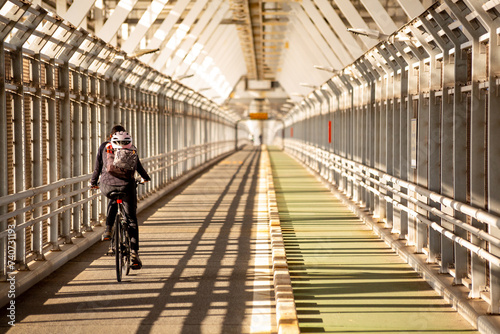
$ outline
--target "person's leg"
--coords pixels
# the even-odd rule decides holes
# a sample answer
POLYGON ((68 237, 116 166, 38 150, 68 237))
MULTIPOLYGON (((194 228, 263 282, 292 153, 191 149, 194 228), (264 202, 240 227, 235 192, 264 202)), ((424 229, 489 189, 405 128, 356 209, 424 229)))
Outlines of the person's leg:
POLYGON ((139 234, 137 216, 137 201, 136 188, 135 183, 131 183, 126 192, 128 196, 123 202, 125 211, 129 221, 129 225, 128 232, 130 237, 131 243, 131 251, 132 249, 131 257, 132 263, 131 268, 135 270, 141 269, 142 265, 142 261, 140 259, 138 254, 139 246, 139 234))
MULTIPOLYGON (((111 238, 111 233, 112 229, 117 213, 118 209, 116 201, 110 199, 108 203, 107 209, 106 226, 105 231, 103 235, 103 240, 110 240, 111 238)), ((113 191, 116 190, 116 187, 103 184, 102 184, 100 188, 101 188, 101 193, 105 195, 106 196, 113 191)))
POLYGON ((114 223, 116 215, 118 210, 116 201, 114 200, 110 200, 108 204, 107 210, 106 225, 106 230, 111 230, 112 227, 114 223))
POLYGON ((126 194, 127 192, 127 198, 123 200, 124 209, 129 220, 129 235, 131 239, 131 249, 135 251, 139 251, 139 236, 137 216, 137 201, 136 188, 135 184, 131 184, 131 185, 127 187, 126 194))

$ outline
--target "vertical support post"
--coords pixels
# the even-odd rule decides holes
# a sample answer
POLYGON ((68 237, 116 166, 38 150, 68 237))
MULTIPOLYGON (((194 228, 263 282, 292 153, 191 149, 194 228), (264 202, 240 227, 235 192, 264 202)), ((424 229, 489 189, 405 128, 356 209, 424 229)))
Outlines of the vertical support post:
MULTIPOLYGON (((487 121, 487 102, 488 100, 487 91, 479 87, 480 78, 487 77, 486 68, 488 60, 486 56, 486 48, 489 46, 479 42, 479 38, 474 38, 472 46, 471 64, 471 86, 469 124, 470 130, 468 151, 470 155, 469 158, 470 191, 470 204, 479 208, 486 209, 486 183, 484 178, 486 165, 486 156, 485 143, 487 143, 486 133, 487 121)), ((470 264, 472 284, 469 295, 470 298, 480 298, 482 292, 486 286, 486 262, 476 254, 472 252, 470 264)), ((486 242, 472 234, 471 239, 472 243, 484 249, 486 248, 486 242)), ((471 224, 481 230, 486 230, 486 225, 473 218, 472 217, 471 224)))
MULTIPOLYGON (((13 95, 14 107, 14 122, 15 158, 14 162, 15 166, 15 191, 18 192, 25 190, 26 170, 25 150, 26 146, 25 129, 24 93, 23 84, 23 58, 22 49, 20 48, 13 52, 12 57, 14 82, 18 87, 18 94, 13 95)), ((26 264, 26 233, 25 229, 16 230, 16 262, 19 270, 27 269, 26 264)), ((22 213, 16 216, 16 226, 23 224, 25 221, 25 214, 22 213)), ((25 208, 25 198, 14 203, 17 210, 25 208)))
MULTIPOLYGON (((85 175, 94 170, 90 166, 91 160, 88 153, 92 151, 89 146, 91 139, 89 136, 89 131, 92 131, 92 127, 89 116, 90 112, 89 108, 88 99, 86 99, 89 95, 89 76, 88 71, 82 69, 79 73, 81 80, 80 95, 84 97, 84 101, 80 100, 80 104, 82 119, 81 131, 82 155, 82 165, 81 174, 85 175)), ((82 216, 82 223, 83 229, 86 233, 92 231, 91 220, 91 206, 89 201, 86 201, 81 208, 83 209, 82 216)), ((89 190, 82 192, 82 197, 85 201, 89 196, 89 190)), ((84 182, 83 187, 87 186, 84 182)))
POLYGON ((177 104, 175 100, 173 100, 173 106, 172 123, 173 127, 172 131, 173 143, 173 152, 174 152, 172 156, 173 172, 173 177, 174 179, 178 177, 179 173, 179 139, 180 135, 179 133, 180 125, 177 107, 177 104))
POLYGON ((167 177, 168 177, 167 181, 169 181, 174 178, 173 156, 174 152, 174 146, 173 142, 174 138, 173 134, 174 130, 173 121, 173 111, 174 110, 169 107, 169 109, 167 117, 167 136, 168 140, 167 143, 168 157, 167 164, 169 164, 167 177))
POLYGON ((186 103, 182 101, 183 110, 181 118, 183 126, 182 127, 183 132, 182 135, 182 149, 184 153, 183 156, 183 161, 181 169, 181 174, 185 173, 188 167, 188 143, 188 132, 189 126, 188 128, 189 117, 187 116, 187 112, 186 103))
MULTIPOLYGON (((467 49, 462 49, 462 44, 456 39, 468 40, 473 43, 479 36, 479 30, 472 26, 466 16, 470 7, 459 6, 455 3, 449 0, 444 0, 445 3, 463 27, 459 29, 456 26, 451 33, 454 37, 455 51, 455 88, 453 98, 453 176, 453 198, 458 201, 463 202, 467 202, 468 190, 468 183, 469 175, 467 170, 468 164, 467 148, 469 143, 467 138, 468 122, 468 115, 470 104, 468 106, 468 93, 462 93, 460 85, 468 82, 468 58, 469 54, 467 49)), ((454 255, 455 277, 454 282, 461 285, 463 278, 467 277, 468 265, 468 250, 454 242, 454 255)), ((458 237, 467 238, 467 232, 459 227, 455 226, 454 232, 458 237)), ((466 221, 466 215, 455 210, 454 217, 462 221, 466 221)))
MULTIPOLYGON (((413 160, 412 153, 413 148, 412 145, 412 136, 417 136, 417 141, 413 140, 413 144, 416 144, 418 149, 418 132, 416 135, 415 130, 418 131, 418 121, 419 117, 418 112, 419 104, 418 94, 419 76, 420 68, 419 61, 415 60, 414 62, 409 64, 408 82, 407 113, 408 117, 406 127, 409 130, 407 134, 408 138, 408 148, 405 153, 408 157, 409 164, 408 167, 408 180, 413 183, 416 183, 416 167, 413 160), (414 119, 417 119, 417 129, 415 129, 415 123, 414 119)), ((412 216, 408 216, 408 244, 415 246, 417 239, 417 224, 421 224, 412 216)), ((408 201, 407 206, 411 209, 416 211, 416 206, 412 203, 408 201)), ((419 196, 414 192, 410 190, 409 195, 413 197, 419 196)), ((421 249, 417 248, 417 252, 421 252, 421 249)), ((417 160, 418 158, 418 150, 417 152, 417 160)))
POLYGON ((158 105, 159 109, 158 112, 159 122, 158 126, 159 126, 158 132, 159 146, 159 153, 162 158, 161 159, 158 166, 163 170, 159 175, 158 180, 158 185, 161 187, 166 184, 166 166, 165 162, 166 144, 166 115, 165 100, 165 96, 162 90, 158 96, 158 105))
MULTIPOLYGON (((105 80, 101 77, 96 77, 96 88, 98 89, 97 93, 98 97, 97 101, 104 101, 104 103, 98 103, 97 107, 98 107, 99 118, 98 122, 99 130, 100 137, 102 141, 108 140, 109 131, 111 130, 112 124, 109 118, 110 111, 106 105, 106 99, 107 89, 105 80)), ((108 200, 103 194, 99 201, 99 221, 104 222, 107 212, 107 206, 108 200)))
MULTIPOLYGON (((80 73, 76 70, 72 72, 73 90, 78 93, 77 96, 77 101, 69 102, 73 106, 72 139, 73 163, 72 176, 79 176, 82 172, 82 165, 83 161, 82 156, 82 132, 81 128, 82 122, 82 111, 80 98, 81 94, 80 79, 80 73)), ((77 205, 72 210, 72 229, 75 234, 75 237, 83 237, 81 230, 81 225, 82 205, 77 205)), ((81 182, 73 184, 73 191, 78 192, 72 198, 72 202, 75 203, 79 201, 81 197, 81 182)), ((71 90, 67 91, 71 94, 71 90)))
MULTIPOLYGON (((5 62, 5 55, 4 42, 0 39, 0 110, 3 110, 0 113, 0 151, 2 154, 0 161, 0 197, 8 195, 8 186, 9 182, 8 173, 8 163, 7 154, 8 150, 7 135, 8 124, 7 123, 7 109, 5 85, 5 73, 6 69, 5 62)), ((7 256, 7 238, 0 238, 0 280, 3 281, 6 279, 7 271, 7 264, 6 260, 7 256)), ((7 221, 3 219, 0 223, 0 231, 4 231, 7 230, 7 221)), ((5 205, 0 207, 0 215, 7 213, 9 208, 5 205)))
MULTIPOLYGON (((392 164, 393 168, 392 173, 395 177, 401 177, 401 151, 400 147, 401 143, 401 132, 400 128, 401 120, 400 122, 401 114, 401 99, 403 82, 402 79, 402 74, 404 70, 401 65, 401 60, 397 61, 398 67, 395 68, 393 82, 394 96, 393 101, 392 120, 393 126, 391 135, 393 144, 392 150, 393 152, 392 158, 393 160, 392 164)), ((400 209, 395 207, 392 212, 392 233, 401 233, 401 215, 402 213, 400 209)), ((398 202, 401 202, 401 197, 393 194, 393 199, 398 202)), ((400 191, 401 189, 397 184, 391 184, 396 190, 400 191)))
MULTIPOLYGON (((393 139, 394 145, 393 149, 394 153, 393 158, 393 171, 395 176, 407 181, 407 152, 408 148, 407 131, 407 107, 408 85, 408 72, 406 68, 409 62, 409 58, 402 50, 398 49, 397 45, 390 45, 386 42, 385 49, 398 65, 394 67, 394 74, 393 127, 393 139)), ((394 207, 393 214, 393 224, 392 229, 393 233, 399 233, 399 239, 405 239, 408 234, 408 213, 394 207)), ((407 200, 395 195, 394 199, 406 207, 407 200)), ((397 185, 393 185, 396 190, 406 194, 408 190, 397 185)))
POLYGON ((208 112, 204 109, 202 104, 201 115, 202 113, 202 130, 203 132, 202 137, 202 141, 204 144, 204 154, 203 163, 207 162, 209 159, 209 148, 211 147, 206 145, 210 145, 209 138, 209 116, 208 112))
MULTIPOLYGON (((444 66, 442 61, 438 62, 434 56, 431 59, 431 86, 429 96, 428 121, 429 123, 427 135, 428 139, 428 189, 440 193, 440 188, 441 178, 439 173, 441 161, 441 154, 440 150, 441 146, 441 138, 440 134, 441 128, 441 122, 440 118, 442 99, 442 95, 438 97, 436 95, 437 90, 442 92, 443 87, 441 85, 442 80, 441 73, 442 66, 444 66)), ((439 233, 433 229, 429 229, 429 251, 427 261, 434 264, 437 260, 441 251, 441 237, 439 233)), ((430 214, 430 220, 441 225, 441 220, 437 215, 430 214)), ((437 207, 436 203, 430 202, 431 206, 437 207)))
MULTIPOLYGON (((58 151, 58 144, 60 139, 58 135, 58 121, 59 117, 55 98, 51 98, 47 100, 48 108, 48 130, 51 135, 49 137, 49 184, 59 180, 58 169, 59 160, 58 151)), ((51 251, 59 251, 60 248, 58 240, 59 234, 59 215, 53 215, 49 220, 49 242, 51 245, 51 251)), ((47 85, 55 90, 57 89, 56 84, 55 73, 56 69, 54 59, 46 66, 47 85)), ((55 212, 58 208, 58 201, 53 201, 50 205, 50 212, 55 212)), ((55 199, 58 195, 58 189, 50 190, 50 199, 55 199)))
MULTIPOLYGON (((98 91, 97 93, 98 84, 97 80, 95 76, 89 76, 90 86, 90 95, 94 98, 94 102, 90 102, 90 127, 89 127, 91 136, 90 141, 90 153, 91 170, 93 171, 94 166, 98 148, 100 143, 99 138, 99 125, 99 115, 100 115, 98 111, 99 107, 96 103, 98 99, 98 91)), ((100 226, 101 222, 98 209, 100 202, 99 198, 95 198, 92 202, 91 206, 92 210, 91 215, 91 222, 96 226, 100 226)))
MULTIPOLYGON (((375 119, 376 113, 375 100, 376 86, 374 81, 372 80, 369 85, 370 91, 368 104, 367 121, 366 128, 367 134, 367 141, 368 139, 367 148, 367 165, 373 168, 375 165, 375 119)), ((373 192, 367 191, 367 209, 369 210, 370 214, 374 214, 375 206, 375 196, 373 192)), ((371 186, 375 185, 371 182, 367 183, 371 186)))
MULTIPOLYGON (((428 140, 428 149, 427 158, 428 162, 427 171, 427 185, 428 189, 437 193, 441 192, 441 173, 438 173, 441 165, 441 117, 443 90, 443 82, 444 78, 443 71, 444 63, 449 61, 449 51, 452 46, 449 38, 445 41, 437 32, 439 25, 437 26, 429 21, 428 17, 435 21, 434 17, 435 13, 433 7, 429 9, 430 16, 426 17, 419 18, 429 34, 432 35, 434 41, 439 47, 443 57, 439 61, 436 57, 438 50, 430 47, 426 42, 425 45, 426 51, 431 55, 429 64, 430 76, 430 81, 428 104, 428 130, 426 133, 428 140), (441 92, 438 96, 437 92, 441 92)), ((427 261, 431 263, 437 262, 439 256, 441 251, 441 235, 433 229, 429 229, 429 249, 427 261)), ((429 219, 441 225, 441 218, 429 212, 429 219)), ((431 200, 429 205, 439 210, 439 205, 431 200)), ((413 30, 418 36, 421 35, 418 31, 413 30)), ((420 36, 420 41, 424 40, 425 36, 420 36)))
MULTIPOLYGON (((408 127, 409 120, 408 113, 408 104, 409 94, 408 90, 409 78, 409 74, 407 69, 404 66, 401 70, 401 84, 400 107, 399 113, 400 115, 400 136, 399 134, 400 142, 400 159, 399 163, 400 169, 400 178, 406 182, 408 179, 408 172, 409 168, 408 163, 408 150, 409 152, 408 127)), ((400 211, 400 230, 399 239, 407 239, 409 232, 409 217, 407 211, 400 211)), ((401 199, 401 204, 406 207, 409 202, 405 199, 401 199)), ((400 190, 404 194, 408 194, 408 190, 405 188, 400 190)))
MULTIPOLYGON (((417 168, 416 170, 417 184, 425 188, 428 188, 428 143, 429 121, 429 96, 425 97, 423 94, 423 90, 429 91, 430 71, 431 71, 430 66, 432 66, 421 59, 419 66, 420 70, 419 71, 418 83, 419 87, 417 94, 418 94, 417 129, 417 168)), ((423 249, 427 246, 428 242, 427 237, 429 231, 427 225, 416 219, 416 239, 415 241, 417 253, 423 253, 423 249)), ((427 199, 423 196, 417 195, 418 200, 427 204, 427 199)), ((416 211, 426 216, 426 211, 417 207, 416 211)), ((431 54, 431 59, 435 58, 431 54)))
MULTIPOLYGON (((467 99, 465 95, 460 92, 460 85, 455 85, 453 116, 453 141, 454 145, 453 154, 454 200, 465 203, 467 200, 467 156, 465 148, 467 147, 467 99)), ((455 257, 455 284, 461 284, 462 280, 467 274, 467 250, 459 245, 458 243, 454 243, 455 257)), ((466 51, 456 50, 455 65, 455 82, 467 82, 467 58, 466 51)), ((455 227, 455 232, 458 236, 467 238, 467 233, 463 230, 455 227)), ((466 221, 466 216, 456 211, 454 217, 462 221, 466 221)))
MULTIPOLYGON (((59 67, 60 79, 60 88, 64 96, 61 102, 61 146, 66 149, 61 150, 61 178, 68 179, 72 176, 71 169, 72 163, 71 159, 74 152, 72 152, 72 133, 71 135, 73 117, 71 112, 69 64, 66 62, 59 67), (68 148, 70 152, 67 151, 68 148)), ((70 232, 72 219, 71 210, 65 210, 62 214, 62 222, 61 235, 64 239, 64 242, 68 244, 72 244, 70 232)), ((66 186, 62 188, 62 194, 65 195, 63 202, 64 207, 71 204, 71 199, 68 194, 71 192, 70 186, 66 186)))
POLYGON ((235 145, 234 150, 237 151, 238 151, 238 130, 239 122, 242 120, 238 120, 235 124, 234 128, 235 130, 235 145))
MULTIPOLYGON (((487 192, 488 211, 495 215, 500 216, 500 178, 500 148, 500 131, 498 131, 498 124, 500 124, 500 113, 496 112, 500 109, 500 94, 497 93, 500 89, 496 73, 500 72, 500 39, 496 32, 496 29, 490 29, 488 69, 489 68, 488 78, 489 82, 488 97, 487 130, 487 153, 488 159, 487 168, 487 192)), ((496 314, 500 313, 500 268, 490 263, 490 282, 491 313, 496 314)), ((496 227, 490 226, 490 234, 500 239, 500 229, 496 227)), ((490 244, 490 251, 496 256, 500 256, 500 248, 490 244)))
MULTIPOLYGON (((40 65, 41 61, 39 53, 32 61, 32 84, 36 87, 36 91, 33 97, 33 179, 33 187, 40 187, 43 183, 43 142, 42 129, 44 120, 42 119, 41 92, 40 65)), ((43 245, 42 234, 43 236, 42 228, 43 222, 38 222, 32 226, 32 249, 35 255, 35 260, 44 260, 44 256, 42 250, 43 245)), ((34 211, 34 216, 39 218, 43 213, 43 206, 37 205, 34 211)), ((38 203, 42 202, 43 198, 42 194, 40 194, 35 196, 34 203, 38 203)))

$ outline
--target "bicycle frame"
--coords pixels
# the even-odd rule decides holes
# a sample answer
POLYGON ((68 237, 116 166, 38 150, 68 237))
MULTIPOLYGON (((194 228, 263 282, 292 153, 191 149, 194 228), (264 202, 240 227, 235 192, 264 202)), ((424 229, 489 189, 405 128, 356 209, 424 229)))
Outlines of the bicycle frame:
POLYGON ((117 281, 121 282, 123 275, 128 275, 130 271, 130 255, 131 251, 130 244, 130 239, 128 233, 128 220, 123 207, 123 203, 122 199, 117 199, 118 211, 115 220, 113 228, 112 238, 110 248, 114 248, 114 252, 116 261, 116 267, 117 281))

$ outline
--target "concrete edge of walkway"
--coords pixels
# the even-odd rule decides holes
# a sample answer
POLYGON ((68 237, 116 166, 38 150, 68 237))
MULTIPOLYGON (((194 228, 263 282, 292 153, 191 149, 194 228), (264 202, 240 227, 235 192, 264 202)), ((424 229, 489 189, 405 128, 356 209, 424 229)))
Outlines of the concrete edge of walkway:
POLYGON ((273 277, 276 305, 276 317, 278 329, 278 333, 287 334, 291 334, 300 333, 296 308, 291 282, 291 279, 287 263, 285 250, 279 215, 269 154, 267 148, 263 146, 261 163, 261 167, 265 170, 267 181, 267 191, 269 219, 269 226, 272 255, 273 277))
MULTIPOLYGON (((69 261, 82 253, 101 239, 101 236, 104 231, 104 226, 93 226, 93 230, 89 232, 83 232, 83 237, 77 238, 72 238, 72 244, 64 244, 60 246, 61 251, 49 252, 45 253, 45 261, 33 261, 28 264, 29 270, 17 272, 11 276, 15 278, 1 284, 0 289, 0 306, 2 307, 12 302, 17 297, 61 267, 69 261), (8 297, 12 293, 16 294, 14 298, 8 297)), ((164 188, 140 201, 138 204, 137 213, 139 213, 161 198, 185 183, 190 179, 204 171, 235 152, 231 151, 220 156, 190 171, 173 181, 164 188)))
POLYGON ((496 334, 500 333, 500 322, 498 318, 494 319, 483 311, 478 312, 467 297, 467 296, 456 292, 452 285, 444 280, 440 274, 430 268, 415 252, 411 246, 405 245, 404 241, 398 239, 395 235, 391 233, 391 229, 384 227, 382 223, 375 222, 371 215, 366 212, 325 179, 317 172, 294 156, 289 155, 303 166, 321 182, 333 193, 354 213, 359 217, 405 261, 441 296, 465 319, 481 333, 488 334, 496 334))

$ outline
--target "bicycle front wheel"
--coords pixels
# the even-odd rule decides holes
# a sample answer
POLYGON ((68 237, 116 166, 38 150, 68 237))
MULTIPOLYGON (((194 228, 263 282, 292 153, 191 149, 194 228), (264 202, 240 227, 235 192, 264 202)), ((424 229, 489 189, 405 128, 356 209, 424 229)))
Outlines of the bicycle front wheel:
POLYGON ((117 279, 118 282, 121 282, 122 276, 123 261, 122 252, 122 234, 123 236, 121 223, 119 217, 119 215, 118 214, 115 221, 115 226, 114 233, 115 231, 114 239, 116 267, 116 271, 117 279))

